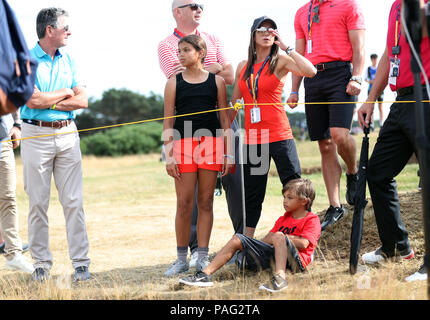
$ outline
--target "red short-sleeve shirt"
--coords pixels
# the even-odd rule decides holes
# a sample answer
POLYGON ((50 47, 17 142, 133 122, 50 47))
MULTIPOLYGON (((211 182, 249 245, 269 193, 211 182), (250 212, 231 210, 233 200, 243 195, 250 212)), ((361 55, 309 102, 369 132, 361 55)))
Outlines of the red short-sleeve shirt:
POLYGON ((349 40, 349 31, 354 30, 365 30, 364 16, 362 11, 356 0, 325 0, 321 3, 317 0, 311 0, 297 11, 295 18, 295 25, 296 39, 306 39, 306 44, 305 57, 315 65, 321 63, 336 61, 352 61, 353 52, 351 44, 349 40), (319 8, 320 23, 311 23, 311 30, 310 35, 308 30, 309 12, 311 7, 311 22, 314 14, 313 10, 318 4, 319 8), (307 43, 310 37, 312 41, 312 53, 308 53, 307 43))
MULTIPOLYGON (((399 41, 400 48, 400 53, 397 57, 400 61, 399 75, 396 81, 396 85, 389 84, 393 91, 414 85, 414 79, 413 74, 411 71, 411 56, 410 47, 404 34, 401 30, 401 19, 399 14, 399 24, 397 30, 400 36, 399 41)), ((401 10, 401 0, 396 0, 393 4, 390 11, 387 38, 387 46, 390 60, 396 58, 392 53, 392 47, 395 46, 395 41, 396 23, 399 10, 401 10)), ((422 39, 421 46, 421 56, 424 67, 428 77, 430 74, 430 45, 428 37, 422 39)), ((421 74, 422 84, 426 82, 421 74)), ((426 4, 429 0, 425 0, 426 4)))
POLYGON ((272 233, 281 232, 287 235, 292 235, 299 236, 305 238, 310 242, 307 248, 298 251, 303 265, 305 268, 311 261, 311 257, 317 245, 321 232, 321 226, 320 221, 318 216, 310 212, 308 213, 306 217, 301 219, 297 219, 293 218, 291 212, 287 212, 277 220, 274 226, 271 231, 272 233))

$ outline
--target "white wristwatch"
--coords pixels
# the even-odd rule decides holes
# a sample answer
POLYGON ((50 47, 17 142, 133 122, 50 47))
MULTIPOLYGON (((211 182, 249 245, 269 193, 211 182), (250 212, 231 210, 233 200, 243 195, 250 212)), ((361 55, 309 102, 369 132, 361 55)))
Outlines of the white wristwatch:
POLYGON ((350 79, 350 81, 354 81, 361 85, 362 83, 362 77, 360 76, 352 76, 350 79))

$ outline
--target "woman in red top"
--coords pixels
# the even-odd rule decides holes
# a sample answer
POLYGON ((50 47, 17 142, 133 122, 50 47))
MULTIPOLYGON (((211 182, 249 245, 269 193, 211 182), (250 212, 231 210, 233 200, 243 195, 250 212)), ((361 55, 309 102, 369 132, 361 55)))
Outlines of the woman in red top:
MULTIPOLYGON (((232 101, 243 98, 245 102, 245 137, 244 168, 245 196, 247 236, 253 237, 261 212, 266 190, 268 172, 270 165, 271 158, 274 159, 282 185, 293 179, 300 178, 301 171, 293 135, 282 101, 282 91, 289 71, 301 76, 312 77, 318 72, 309 61, 289 47, 284 44, 277 30, 276 23, 270 18, 263 16, 255 20, 252 26, 248 60, 242 61, 237 67, 234 91, 232 101), (279 55, 279 48, 286 52, 286 55, 279 55)), ((231 114, 231 118, 235 117, 237 112, 231 114)))

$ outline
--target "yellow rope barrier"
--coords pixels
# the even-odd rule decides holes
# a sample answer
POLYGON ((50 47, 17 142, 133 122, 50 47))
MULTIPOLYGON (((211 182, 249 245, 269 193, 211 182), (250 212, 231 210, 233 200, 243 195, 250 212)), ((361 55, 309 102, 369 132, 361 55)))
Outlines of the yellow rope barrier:
MULTIPOLYGON (((75 131, 58 133, 36 136, 17 139, 6 140, 1 143, 13 142, 46 137, 76 133, 93 131, 112 128, 145 123, 159 121, 167 119, 171 119, 196 115, 233 109, 236 111, 238 111, 246 106, 253 106, 253 103, 243 104, 238 102, 233 106, 220 109, 216 109, 204 111, 181 115, 177 115, 168 117, 163 117, 132 122, 112 125, 98 127, 92 128, 82 129, 75 131)), ((381 102, 329 102, 329 104, 350 104, 379 103, 381 102)), ((298 102, 293 105, 302 105, 311 104, 315 105, 328 104, 328 102, 298 102)), ((267 106, 280 105, 278 106, 288 105, 288 103, 259 103, 258 106, 267 106)), ((384 101, 380 103, 390 104, 399 103, 416 103, 416 101, 384 101)), ((429 103, 430 100, 423 100, 422 103, 429 103)))

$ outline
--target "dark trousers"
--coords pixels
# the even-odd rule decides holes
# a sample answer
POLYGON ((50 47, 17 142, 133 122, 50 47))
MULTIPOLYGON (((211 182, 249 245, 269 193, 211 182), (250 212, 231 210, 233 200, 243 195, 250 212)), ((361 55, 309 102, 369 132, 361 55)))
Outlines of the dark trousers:
MULTIPOLYGON (((266 192, 267 183, 271 160, 273 158, 277 168, 278 173, 282 186, 291 180, 296 179, 301 177, 301 170, 295 143, 294 139, 265 144, 251 145, 244 145, 244 173, 245 195, 246 219, 246 226, 252 228, 256 227, 261 216, 262 206, 266 192), (258 162, 254 161, 259 158, 258 162)), ((282 187, 278 190, 282 191, 282 187)))
MULTIPOLYGON (((379 234, 382 244, 382 250, 387 254, 391 255, 395 253, 395 249, 401 251, 409 248, 408 234, 401 218, 399 201, 396 182, 394 178, 399 174, 406 165, 413 153, 418 154, 418 149, 415 138, 416 134, 415 103, 396 103, 391 106, 390 112, 381 130, 376 144, 368 165, 368 183, 374 209, 375 216, 379 234)), ((427 137, 430 137, 430 116, 429 103, 424 103, 424 111, 427 137)), ((398 97, 396 101, 414 101, 415 99, 413 94, 398 97)), ((429 147, 427 144, 426 151, 429 155, 429 147)), ((428 99, 425 92, 424 100, 428 99)))
MULTIPOLYGON (((222 185, 225 192, 229 215, 233 225, 234 233, 243 233, 243 217, 241 171, 241 164, 239 164, 239 144, 240 146, 239 136, 235 136, 234 138, 235 158, 236 168, 235 172, 222 178, 222 185)), ((189 246, 191 252, 194 252, 198 248, 197 233, 197 221, 198 217, 197 198, 197 185, 194 200, 194 204, 192 213, 191 232, 189 246)), ((232 124, 231 128, 235 133, 239 129, 236 120, 232 124)))

